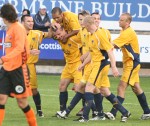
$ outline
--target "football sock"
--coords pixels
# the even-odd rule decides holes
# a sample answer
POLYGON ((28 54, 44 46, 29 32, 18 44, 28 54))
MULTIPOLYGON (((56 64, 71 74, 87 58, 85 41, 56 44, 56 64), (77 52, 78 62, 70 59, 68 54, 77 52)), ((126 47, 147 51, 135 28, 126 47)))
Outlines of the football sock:
POLYGON ((41 99, 39 91, 36 95, 33 95, 33 99, 36 107, 37 113, 39 109, 40 111, 41 109, 41 99))
POLYGON ((105 98, 110 101, 113 105, 113 107, 120 111, 122 114, 122 115, 126 115, 128 111, 123 107, 117 98, 116 96, 115 98, 115 95, 111 93, 110 95, 105 98))
POLYGON ((94 99, 97 111, 98 111, 98 115, 101 116, 103 116, 103 114, 104 116, 102 103, 103 99, 103 95, 102 97, 101 93, 96 94, 94 95, 94 99))
POLYGON ((30 126, 37 126, 36 118, 34 112, 30 107, 29 105, 25 108, 21 110, 25 113, 25 114, 27 121, 29 125, 30 126))
POLYGON ((83 94, 79 92, 77 92, 73 98, 70 104, 66 110, 67 114, 71 113, 70 112, 76 105, 81 99, 83 96, 83 94))
POLYGON ((5 106, 4 105, 0 105, 0 126, 2 126, 2 123, 4 119, 5 113, 5 106))
POLYGON ((66 105, 68 100, 68 92, 66 91, 64 92, 60 92, 59 98, 60 104, 60 111, 62 111, 66 109, 66 105))
POLYGON ((89 92, 87 92, 83 95, 85 95, 85 104, 83 112, 83 117, 88 120, 89 118, 89 114, 91 107, 93 103, 94 98, 94 94, 89 92))
POLYGON ((83 94, 82 101, 82 105, 84 108, 85 102, 85 98, 83 94))
POLYGON ((144 93, 144 92, 139 95, 137 95, 138 100, 144 112, 144 114, 149 114, 150 112, 150 110, 147 103, 146 97, 144 93))
MULTIPOLYGON (((118 110, 116 108, 112 108, 110 112, 115 116, 116 116, 118 110)), ((123 98, 119 96, 117 96, 117 98, 121 104, 124 102, 124 98, 123 98)))

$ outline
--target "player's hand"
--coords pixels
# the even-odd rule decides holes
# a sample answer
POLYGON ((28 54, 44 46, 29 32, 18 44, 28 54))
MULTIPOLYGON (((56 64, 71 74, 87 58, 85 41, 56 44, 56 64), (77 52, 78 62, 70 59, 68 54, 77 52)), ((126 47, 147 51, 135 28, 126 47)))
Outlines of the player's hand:
POLYGON ((35 55, 39 55, 40 54, 40 50, 36 49, 32 49, 31 51, 30 49, 30 54, 35 55))
POLYGON ((44 24, 45 26, 46 27, 50 26, 50 22, 47 22, 44 24))
POLYGON ((119 72, 117 68, 118 67, 112 67, 112 72, 114 77, 118 77, 119 76, 119 72))
POLYGON ((78 71, 82 71, 84 69, 84 65, 82 64, 80 64, 78 68, 78 71))
POLYGON ((62 41, 65 45, 66 44, 68 39, 68 35, 66 34, 67 35, 63 36, 62 41))

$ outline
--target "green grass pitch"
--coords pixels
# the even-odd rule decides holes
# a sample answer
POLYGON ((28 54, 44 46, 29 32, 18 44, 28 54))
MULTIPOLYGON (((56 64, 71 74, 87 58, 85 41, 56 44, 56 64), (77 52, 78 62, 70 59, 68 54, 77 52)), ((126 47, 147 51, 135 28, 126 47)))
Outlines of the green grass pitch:
MULTIPOLYGON (((77 118, 75 115, 76 113, 82 106, 81 102, 78 104, 70 114, 68 119, 59 119, 55 117, 51 117, 59 110, 59 104, 58 95, 59 93, 58 88, 60 77, 61 76, 47 75, 38 75, 38 78, 39 90, 41 94, 42 103, 42 107, 45 117, 43 118, 39 118, 37 117, 38 126, 89 126, 150 126, 150 119, 148 120, 139 120, 139 119, 143 112, 140 106, 136 97, 133 93, 130 87, 129 86, 126 92, 126 98, 124 104, 125 107, 130 111, 132 115, 126 123, 121 123, 120 120, 120 113, 118 113, 117 118, 115 121, 108 120, 102 121, 89 121, 88 123, 84 123, 74 122, 73 120, 77 118)), ((15 99, 9 98, 9 99, 5 108, 6 108, 5 118, 3 122, 3 126, 28 126, 25 117, 23 113, 18 107, 15 99)), ((141 85, 146 94, 149 105, 150 105, 150 78, 148 77, 140 77, 141 85)), ((111 91, 115 94, 116 94, 117 86, 119 82, 119 78, 116 78, 110 77, 111 87, 111 91)), ((110 110, 112 106, 105 98, 103 102, 104 111, 106 112, 110 110)), ((71 90, 72 86, 72 84, 68 87, 69 97, 68 104, 75 93, 71 90)), ((29 99, 29 103, 35 111, 35 107, 31 96, 29 99)))

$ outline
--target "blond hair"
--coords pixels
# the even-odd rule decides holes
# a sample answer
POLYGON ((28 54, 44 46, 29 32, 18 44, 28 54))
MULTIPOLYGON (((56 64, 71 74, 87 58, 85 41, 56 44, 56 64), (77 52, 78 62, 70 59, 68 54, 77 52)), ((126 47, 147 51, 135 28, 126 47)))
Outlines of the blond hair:
POLYGON ((95 24, 94 18, 91 16, 86 16, 83 21, 84 24, 89 24, 90 25, 95 24))

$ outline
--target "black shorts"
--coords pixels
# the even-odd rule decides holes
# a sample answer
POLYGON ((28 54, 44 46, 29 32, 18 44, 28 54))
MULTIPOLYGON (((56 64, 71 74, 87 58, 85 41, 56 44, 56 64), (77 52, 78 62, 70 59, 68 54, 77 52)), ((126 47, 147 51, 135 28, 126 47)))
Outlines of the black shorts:
POLYGON ((4 70, 3 66, 0 71, 0 94, 5 94, 10 96, 10 93, 20 94, 24 93, 26 89, 25 87, 24 74, 22 68, 23 67, 20 67, 12 71, 8 71, 4 70))

